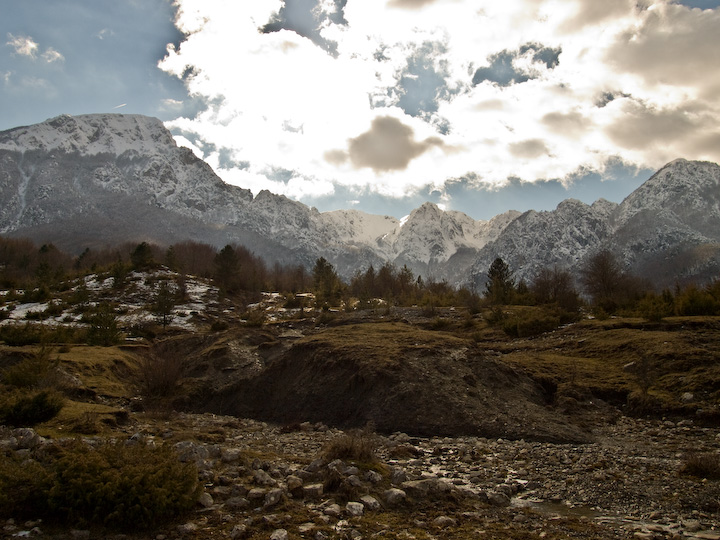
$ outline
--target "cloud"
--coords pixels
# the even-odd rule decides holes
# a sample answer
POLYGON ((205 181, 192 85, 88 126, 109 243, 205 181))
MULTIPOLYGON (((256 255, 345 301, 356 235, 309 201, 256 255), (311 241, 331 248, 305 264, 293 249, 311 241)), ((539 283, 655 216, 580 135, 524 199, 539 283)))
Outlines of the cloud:
POLYGON ((529 183, 551 179, 568 185, 581 173, 606 171, 614 162, 645 169, 679 157, 712 159, 720 121, 720 67, 718 63, 720 10, 703 11, 664 0, 521 0, 517 2, 400 0, 276 0, 229 3, 218 0, 178 0, 178 26, 185 38, 171 47, 159 67, 183 81, 189 93, 206 107, 196 114, 170 122, 168 126, 194 143, 227 181, 246 182, 245 187, 298 193, 316 183, 346 199, 345 193, 381 194, 406 200, 442 187, 452 178, 471 177, 476 185, 505 185, 510 177, 529 183), (293 171, 292 180, 280 181, 274 170, 293 171), (232 159, 225 159, 218 149, 227 147, 232 159))
POLYGON ((7 34, 8 40, 6 44, 14 49, 15 54, 35 58, 37 54, 39 46, 30 36, 17 36, 17 37, 10 33, 7 34))
POLYGON ((579 112, 572 112, 568 113, 558 112, 550 112, 543 116, 541 120, 543 124, 547 126, 552 132, 572 137, 581 134, 591 127, 592 123, 579 112))
POLYGON ((549 153, 549 149, 543 141, 539 139, 532 139, 509 144, 509 150, 512 156, 522 159, 535 159, 540 157, 549 153))
POLYGON ((415 9, 419 9, 427 5, 434 3, 437 0, 389 0, 388 6, 392 8, 415 9))
POLYGON ((49 63, 58 62, 62 62, 66 59, 61 53, 50 47, 44 52, 42 56, 45 61, 49 63))
POLYGON ((422 141, 416 141, 413 129, 396 118, 388 116, 382 116, 374 119, 369 131, 349 140, 347 153, 336 150, 325 153, 325 159, 331 163, 337 165, 345 162, 347 157, 355 168, 369 168, 378 173, 401 170, 405 170, 411 161, 424 153, 433 147, 442 147, 444 143, 440 138, 430 137, 422 141))
POLYGON ((623 32, 607 51, 605 61, 621 72, 641 78, 646 83, 655 87, 671 86, 691 89, 695 94, 715 100, 720 86, 720 10, 691 10, 679 5, 658 4, 643 14, 640 24, 623 32))

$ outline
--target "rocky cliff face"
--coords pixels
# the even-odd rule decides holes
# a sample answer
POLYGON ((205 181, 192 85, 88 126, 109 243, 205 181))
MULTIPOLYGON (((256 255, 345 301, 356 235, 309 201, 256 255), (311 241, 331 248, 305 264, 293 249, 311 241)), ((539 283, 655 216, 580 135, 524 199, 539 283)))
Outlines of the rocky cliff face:
POLYGON ((350 210, 321 213, 293 200, 264 191, 254 197, 250 191, 225 183, 188 149, 179 147, 160 121, 139 115, 103 115, 61 116, 36 125, 0 132, 0 233, 28 237, 74 251, 121 242, 146 240, 164 244, 190 239, 218 246, 238 242, 270 261, 309 265, 319 256, 327 257, 345 278, 370 264, 378 266, 388 261, 454 284, 482 283, 494 257, 502 256, 519 277, 530 281, 541 266, 556 266, 573 269, 598 249, 611 248, 629 268, 669 282, 677 277, 708 276, 720 268, 720 168, 717 164, 678 160, 667 165, 619 205, 601 200, 590 206, 575 200, 564 201, 553 212, 507 212, 488 221, 477 221, 460 212, 444 211, 427 202, 402 220, 350 210))

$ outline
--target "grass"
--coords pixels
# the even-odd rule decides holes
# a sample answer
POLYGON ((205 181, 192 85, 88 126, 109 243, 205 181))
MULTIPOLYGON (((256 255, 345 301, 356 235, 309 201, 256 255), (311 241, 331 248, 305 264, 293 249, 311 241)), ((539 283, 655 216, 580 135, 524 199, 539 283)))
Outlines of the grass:
POLYGON ((318 333, 299 339, 298 344, 314 347, 331 348, 339 355, 350 354, 363 362, 391 365, 402 361, 403 355, 438 349, 464 347, 468 346, 468 340, 443 333, 420 329, 408 324, 396 322, 366 322, 368 323, 329 327, 318 333))

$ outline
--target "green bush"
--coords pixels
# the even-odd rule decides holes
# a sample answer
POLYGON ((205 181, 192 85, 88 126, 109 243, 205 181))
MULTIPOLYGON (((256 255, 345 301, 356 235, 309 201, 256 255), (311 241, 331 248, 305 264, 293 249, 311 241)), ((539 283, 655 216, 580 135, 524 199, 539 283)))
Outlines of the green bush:
POLYGON ((89 317, 90 327, 87 334, 87 340, 90 345, 110 346, 118 344, 122 339, 122 335, 118 327, 117 315, 114 309, 108 304, 101 304, 93 315, 89 317))
POLYGON ((59 413, 64 404, 64 399, 58 392, 51 390, 43 390, 43 391, 20 395, 14 394, 5 397, 4 403, 0 403, 0 423, 4 423, 12 426, 21 427, 30 427, 35 425, 52 419, 59 413))
POLYGON ((73 442, 42 463, 7 459, 0 462, 0 513, 3 517, 26 518, 41 516, 65 525, 78 527, 99 526, 120 530, 146 529, 178 516, 194 506, 201 490, 195 465, 180 463, 176 455, 168 447, 154 448, 142 445, 104 444, 94 449, 80 442, 73 442))
POLYGON ((11 324, 0 326, 0 341, 4 341, 7 346, 18 346, 33 345, 41 343, 79 343, 84 341, 86 332, 84 330, 75 328, 68 326, 58 326, 54 328, 50 328, 39 324, 26 323, 24 324, 11 324))
POLYGON ((35 519, 39 516, 47 515, 47 492, 52 484, 49 472, 37 461, 3 456, 0 460, 0 517, 4 518, 27 519, 35 519))
POLYGON ((506 320, 503 325, 504 332, 510 336, 523 338, 537 335, 554 330, 560 325, 560 318, 549 315, 532 315, 526 316, 516 317, 506 320))
POLYGON ((52 513, 59 516, 66 516, 69 522, 83 526, 95 524, 121 530, 132 528, 146 529, 190 509, 196 502, 201 488, 194 465, 180 463, 174 453, 167 447, 153 449, 143 445, 132 446, 107 444, 94 449, 78 443, 63 455, 53 466, 54 478, 53 484, 48 493, 48 505, 52 513))
POLYGON ((4 382, 9 385, 18 388, 35 388, 49 385, 55 375, 59 362, 58 358, 51 358, 51 351, 48 347, 43 346, 31 356, 8 368, 1 374, 4 382))

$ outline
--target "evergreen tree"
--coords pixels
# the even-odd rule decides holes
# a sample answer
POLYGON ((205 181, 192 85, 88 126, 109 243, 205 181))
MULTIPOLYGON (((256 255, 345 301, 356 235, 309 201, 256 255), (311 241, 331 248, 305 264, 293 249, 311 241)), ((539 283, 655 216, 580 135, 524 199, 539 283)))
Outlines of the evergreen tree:
POLYGON ((164 330, 174 317, 173 311, 175 306, 175 294, 169 285, 167 281, 162 281, 159 286, 154 296, 152 305, 151 306, 151 311, 162 325, 164 330))
POLYGON ((488 279, 486 286, 485 296, 489 299, 492 304, 506 304, 511 302, 515 289, 515 283, 508 265, 504 262, 502 258, 497 257, 490 266, 488 272, 488 279))

